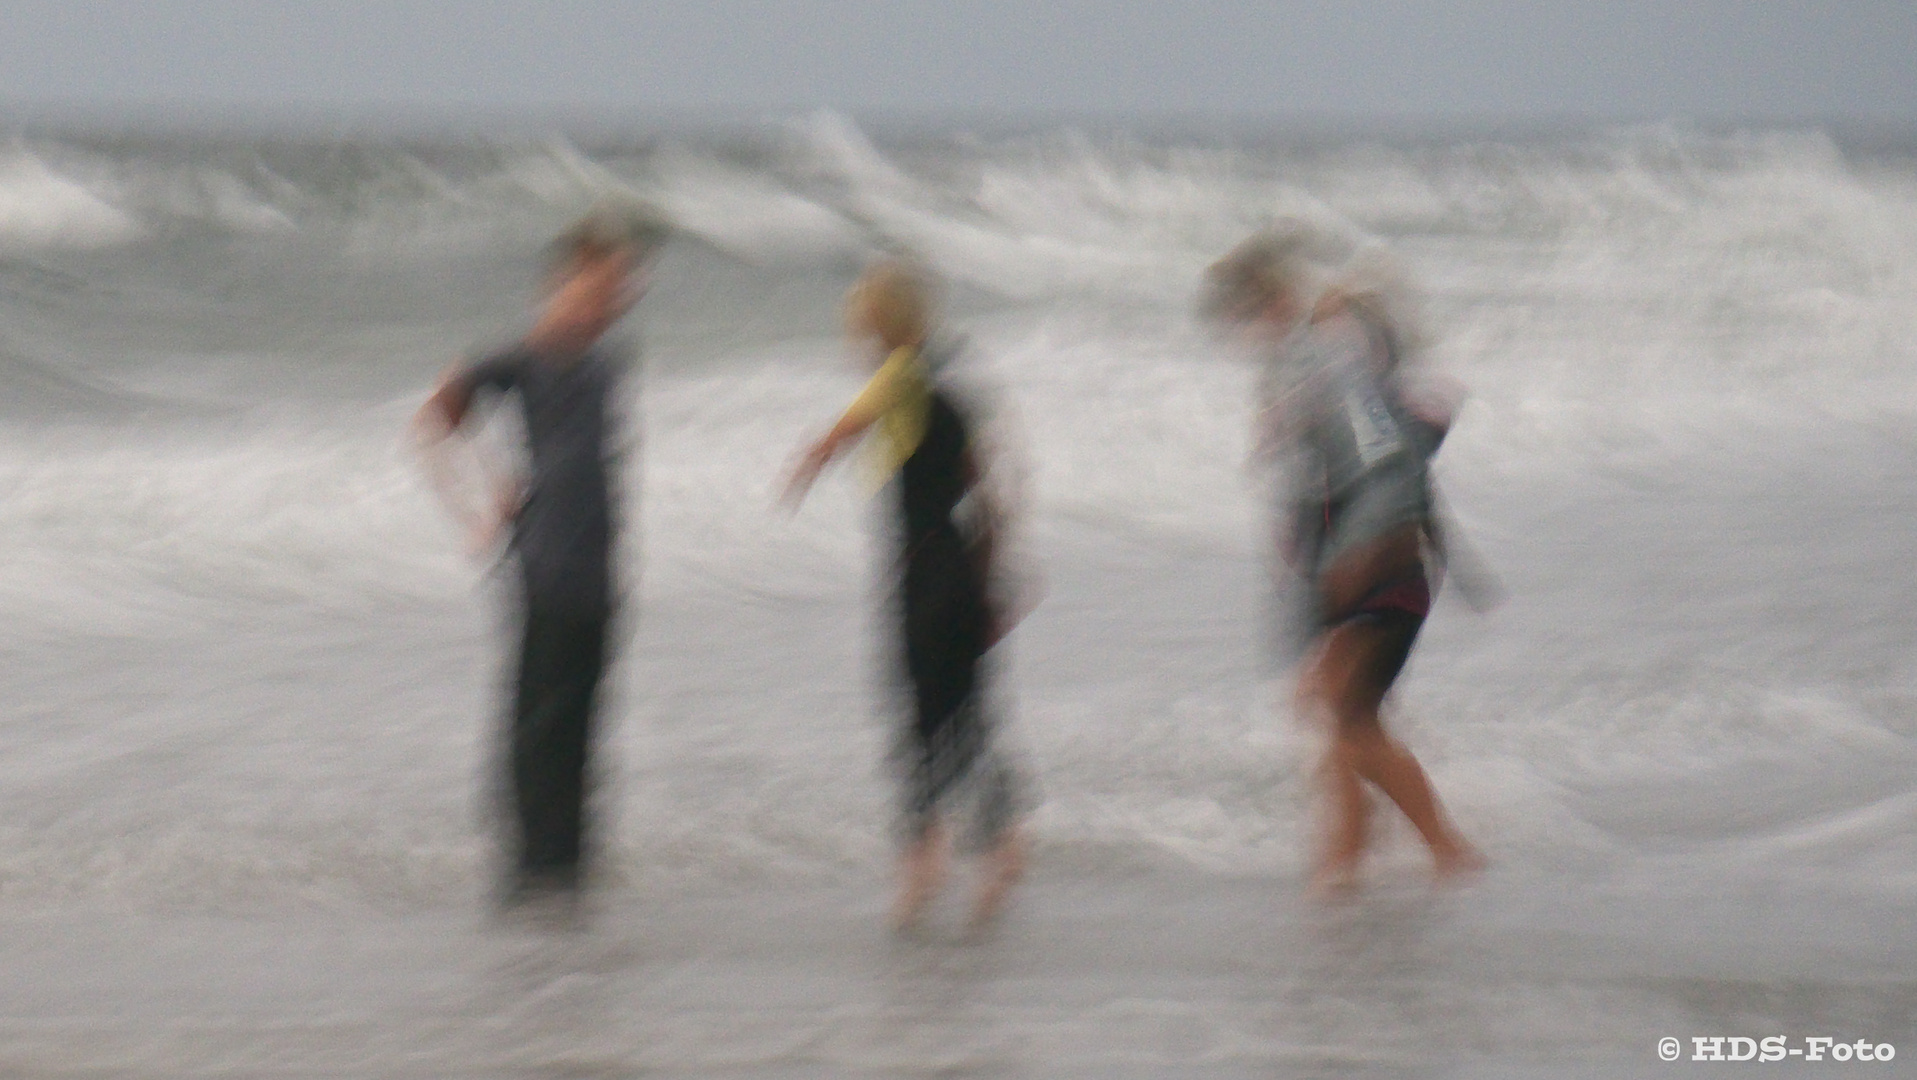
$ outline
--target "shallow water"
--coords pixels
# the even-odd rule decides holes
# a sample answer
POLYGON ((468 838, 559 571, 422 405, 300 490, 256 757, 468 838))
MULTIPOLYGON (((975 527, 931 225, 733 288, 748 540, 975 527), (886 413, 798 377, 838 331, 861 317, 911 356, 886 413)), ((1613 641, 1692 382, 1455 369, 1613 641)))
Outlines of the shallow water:
POLYGON ((1815 130, 1716 135, 1666 128, 1414 145, 1156 142, 1070 133, 880 141, 825 116, 729 141, 424 145, 16 139, 0 161, 0 487, 6 710, 0 712, 0 1069, 31 1075, 1128 1075, 1635 1075, 1663 1035, 1827 1035, 1911 1044, 1910 904, 1917 887, 1917 586, 1898 569, 1913 562, 1917 171, 1895 152, 1846 150, 1815 130), (1188 321, 1198 269, 1264 216, 1284 211, 1392 248, 1424 289, 1429 361, 1474 392, 1438 462, 1447 497, 1510 597, 1488 617, 1441 599, 1404 681, 1394 721, 1495 870, 1470 892, 1430 900, 1409 830, 1388 825, 1367 899, 1327 912, 1299 900, 1316 736, 1293 721, 1273 649, 1264 480, 1246 468, 1250 367, 1188 321), (540 240, 595 193, 617 187, 659 198, 688 226, 635 322, 647 355, 630 489, 627 642, 605 718, 602 871, 585 930, 489 925, 491 760, 505 628, 497 577, 464 556, 408 460, 401 427, 449 357, 513 332, 540 240), (986 941, 895 943, 880 931, 890 802, 874 510, 856 469, 828 480, 796 517, 775 510, 780 470, 858 385, 834 335, 837 296, 876 236, 914 245, 936 265, 1028 476, 1019 572, 1040 603, 999 661, 1007 739, 1038 782, 1036 884, 986 941))

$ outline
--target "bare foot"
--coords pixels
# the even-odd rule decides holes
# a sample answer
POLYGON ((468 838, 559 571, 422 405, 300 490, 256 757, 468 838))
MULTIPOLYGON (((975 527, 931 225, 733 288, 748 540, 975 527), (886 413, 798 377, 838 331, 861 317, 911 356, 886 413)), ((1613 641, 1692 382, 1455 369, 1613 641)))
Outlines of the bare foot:
POLYGON ((940 885, 944 871, 944 832, 934 824, 916 841, 910 845, 904 855, 901 868, 902 885, 891 916, 894 930, 905 931, 916 925, 940 885))
POLYGON ((906 932, 917 926, 937 889, 936 875, 926 872, 922 860, 908 861, 905 877, 891 914, 892 928, 898 932, 906 932))
POLYGON ((997 917, 1010 890, 1022 876, 1025 862, 1024 839, 1015 831, 1008 831, 985 859, 984 876, 973 907, 970 923, 975 927, 981 927, 991 922, 997 917))
POLYGON ((891 915, 891 926, 894 932, 907 933, 917 928, 930 899, 929 891, 918 890, 908 885, 901 892, 895 902, 891 915))
POLYGON ((1341 903, 1353 899, 1359 891, 1358 867, 1356 860, 1336 860, 1323 863, 1314 870, 1307 886, 1307 894, 1311 899, 1323 903, 1341 903))
POLYGON ((1434 853, 1434 883, 1441 885, 1457 885, 1467 883, 1488 868, 1488 859, 1468 843, 1459 840, 1447 850, 1434 853))

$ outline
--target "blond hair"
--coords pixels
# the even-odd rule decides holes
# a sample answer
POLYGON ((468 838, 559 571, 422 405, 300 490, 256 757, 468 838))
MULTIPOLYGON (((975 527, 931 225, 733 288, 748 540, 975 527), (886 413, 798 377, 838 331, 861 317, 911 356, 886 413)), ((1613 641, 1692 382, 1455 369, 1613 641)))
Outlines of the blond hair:
POLYGON ((931 301, 929 285, 923 272, 915 265, 903 259, 887 258, 870 266, 847 294, 846 312, 849 322, 877 334, 890 348, 921 344, 927 336, 931 301))
POLYGON ((1251 319, 1271 301, 1284 293, 1298 295, 1308 290, 1311 276, 1307 261, 1310 238, 1295 228, 1268 228, 1244 240, 1207 269, 1200 309, 1205 317, 1231 322, 1251 319))

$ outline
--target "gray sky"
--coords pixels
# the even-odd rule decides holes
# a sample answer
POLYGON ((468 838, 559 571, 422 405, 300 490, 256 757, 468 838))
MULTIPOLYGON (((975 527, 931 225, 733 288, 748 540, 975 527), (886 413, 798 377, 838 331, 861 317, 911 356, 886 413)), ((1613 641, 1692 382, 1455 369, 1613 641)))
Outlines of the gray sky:
POLYGON ((0 109, 24 116, 77 106, 110 116, 129 105, 261 117, 285 111, 472 117, 507 111, 574 110, 611 118, 710 110, 751 114, 828 107, 859 114, 1207 114, 1280 117, 1477 118, 1826 118, 1917 125, 1917 1, 1881 0, 1501 0, 1257 3, 1222 0, 686 0, 387 0, 379 3, 12 0, 0 6, 0 109))

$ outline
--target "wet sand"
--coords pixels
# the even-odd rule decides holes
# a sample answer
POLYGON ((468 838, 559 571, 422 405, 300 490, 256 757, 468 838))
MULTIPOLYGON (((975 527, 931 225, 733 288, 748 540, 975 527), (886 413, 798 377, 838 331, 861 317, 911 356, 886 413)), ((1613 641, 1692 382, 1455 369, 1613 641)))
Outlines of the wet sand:
MULTIPOLYGON (((1665 1076, 1708 1066, 1658 1062, 1657 1039, 1712 1034, 1863 1037, 1909 1046, 1917 994, 1917 913, 1848 904, 1841 919, 1815 897, 1676 897, 1560 879, 1492 877, 1463 890, 1435 893, 1410 878, 1383 881, 1355 903, 1330 908, 1303 901, 1294 881, 1216 879, 1167 868, 1072 882, 1041 871, 998 925, 967 933, 956 894, 915 934, 885 931, 882 890, 801 886, 601 898, 572 917, 557 909, 488 913, 482 904, 429 916, 276 918, 45 916, 9 919, 0 935, 0 1073, 10 1076, 718 1077, 907 1076, 988 1077, 1112 1076, 1285 1077, 1665 1076)), ((1897 1061, 1871 1075, 1908 1075, 1897 1061)))

